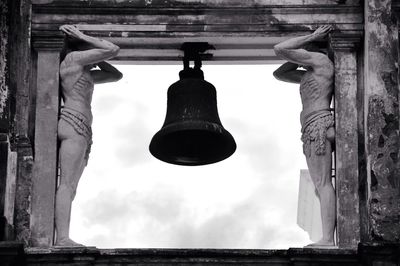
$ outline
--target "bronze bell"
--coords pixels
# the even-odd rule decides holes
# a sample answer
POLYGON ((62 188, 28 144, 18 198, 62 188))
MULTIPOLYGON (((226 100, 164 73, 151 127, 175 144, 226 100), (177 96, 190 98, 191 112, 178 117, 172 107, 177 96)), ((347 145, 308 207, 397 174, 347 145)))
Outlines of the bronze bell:
MULTIPOLYGON (((165 162, 180 165, 202 165, 214 163, 225 159, 232 155, 236 149, 236 144, 232 136, 228 131, 224 129, 218 115, 216 97, 216 89, 212 84, 204 80, 204 76, 201 68, 201 62, 198 47, 205 47, 205 46, 194 45, 195 68, 189 68, 189 61, 192 57, 185 49, 184 68, 179 74, 180 80, 171 85, 168 90, 167 112, 164 124, 159 132, 154 135, 151 141, 149 149, 153 156, 165 162)), ((191 52, 193 52, 193 46, 189 45, 191 52)))

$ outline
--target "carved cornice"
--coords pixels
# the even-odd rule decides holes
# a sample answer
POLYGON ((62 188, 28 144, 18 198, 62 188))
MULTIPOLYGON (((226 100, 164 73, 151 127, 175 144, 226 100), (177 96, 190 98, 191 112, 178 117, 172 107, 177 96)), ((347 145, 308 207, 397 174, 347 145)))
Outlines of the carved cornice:
POLYGON ((330 48, 334 51, 352 51, 356 50, 360 47, 362 40, 362 33, 360 32, 345 33, 341 32, 335 32, 330 34, 329 39, 329 44, 330 48))
POLYGON ((212 51, 213 57, 212 61, 237 62, 276 62, 277 58, 273 50, 274 45, 288 38, 311 33, 319 25, 331 24, 339 31, 359 31, 363 29, 363 11, 361 0, 334 1, 328 0, 307 0, 304 5, 300 5, 298 0, 289 1, 269 0, 238 0, 226 1, 204 0, 190 0, 186 1, 176 0, 117 0, 59 0, 55 1, 41 0, 34 0, 32 7, 32 37, 43 36, 40 46, 48 49, 57 47, 49 36, 56 36, 60 33, 59 26, 65 24, 73 24, 90 36, 103 38, 120 46, 121 50, 115 60, 144 62, 145 61, 161 61, 165 62, 181 60, 180 45, 184 42, 208 42, 215 46, 216 50, 212 51))
POLYGON ((184 1, 180 0, 134 0, 136 1, 128 0, 51 0, 32 0, 32 4, 38 7, 50 7, 54 6, 63 7, 67 6, 72 7, 76 6, 81 7, 128 7, 151 8, 227 8, 241 8, 252 7, 259 8, 275 6, 276 7, 308 7, 312 8, 337 7, 362 7, 364 1, 360 0, 332 1, 333 0, 288 0, 284 1, 278 0, 248 0, 244 1, 240 0, 220 1, 210 0, 188 0, 184 1))
POLYGON ((32 4, 32 30, 54 30, 62 24, 88 24, 129 25, 136 26, 137 31, 161 32, 165 31, 184 32, 261 32, 305 31, 315 28, 315 24, 337 24, 336 28, 343 30, 357 30, 363 25, 363 8, 356 0, 348 0, 346 4, 278 4, 282 1, 216 1, 212 0, 188 1, 140 0, 136 1, 122 0, 117 1, 113 0, 92 1, 86 0, 58 0, 47 4, 32 4), (165 29, 155 27, 164 25, 165 29))
POLYGON ((32 44, 33 48, 37 51, 59 51, 63 48, 64 42, 64 38, 52 37, 35 36, 32 40, 32 44))
POLYGON ((64 38, 62 34, 60 33, 52 35, 37 35, 33 36, 32 41, 32 45, 35 50, 40 51, 59 51, 63 48, 64 42, 64 38))

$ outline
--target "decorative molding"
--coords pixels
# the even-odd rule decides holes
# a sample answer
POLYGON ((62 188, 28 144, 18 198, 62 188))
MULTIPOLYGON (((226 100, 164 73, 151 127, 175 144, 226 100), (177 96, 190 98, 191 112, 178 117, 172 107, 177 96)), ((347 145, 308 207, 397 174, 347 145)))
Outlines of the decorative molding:
POLYGON ((54 0, 31 0, 32 2, 32 4, 38 4, 40 5, 52 3, 54 0))
POLYGON ((144 13, 149 15, 162 13, 169 13, 186 12, 189 14, 197 15, 202 11, 211 11, 218 13, 227 13, 231 12, 267 14, 335 14, 339 13, 344 14, 351 14, 362 13, 362 9, 358 6, 318 5, 309 6, 299 5, 290 5, 254 6, 243 4, 239 6, 228 6, 212 7, 183 4, 174 6, 161 6, 145 7, 137 5, 133 2, 130 4, 111 4, 105 5, 99 4, 93 4, 85 2, 74 3, 61 5, 56 3, 51 5, 33 5, 32 8, 33 12, 37 14, 79 14, 77 15, 88 14, 98 15, 111 14, 126 15, 144 13))
POLYGON ((52 35, 34 35, 32 39, 32 46, 35 50, 40 51, 61 51, 62 48, 64 44, 64 38, 60 31, 59 33, 55 33, 52 35))
POLYGON ((246 7, 254 7, 258 8, 275 6, 274 7, 313 7, 317 8, 328 7, 347 7, 356 6, 358 7, 363 5, 363 0, 345 0, 347 1, 339 0, 287 0, 283 1, 277 0, 245 0, 247 1, 239 0, 220 1, 210 0, 167 0, 169 1, 161 0, 113 0, 56 0, 58 1, 50 0, 32 0, 32 4, 39 5, 48 4, 48 6, 77 6, 81 7, 85 6, 98 7, 129 7, 152 8, 175 8, 179 7, 188 8, 216 8, 235 7, 239 8, 246 7))
POLYGON ((330 34, 329 39, 329 44, 331 49, 335 51, 352 51, 356 50, 360 47, 362 40, 362 32, 354 32, 350 33, 338 32, 334 32, 330 34))

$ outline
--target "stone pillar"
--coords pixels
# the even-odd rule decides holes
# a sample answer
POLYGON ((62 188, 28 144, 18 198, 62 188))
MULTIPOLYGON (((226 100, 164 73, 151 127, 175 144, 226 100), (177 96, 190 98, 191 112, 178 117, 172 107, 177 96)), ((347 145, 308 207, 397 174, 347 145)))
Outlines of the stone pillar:
POLYGON ((29 242, 31 234, 30 228, 31 206, 32 185, 33 171, 33 162, 34 164, 33 155, 32 144, 28 138, 19 138, 17 144, 17 166, 17 181, 15 203, 14 217, 15 239, 20 242, 27 246, 29 242))
POLYGON ((8 228, 8 240, 17 239, 27 244, 29 234, 30 204, 31 175, 26 175, 31 172, 33 158, 32 155, 32 147, 28 146, 31 141, 28 138, 29 125, 28 121, 35 117, 29 112, 32 107, 31 88, 31 43, 30 39, 31 21, 31 4, 29 0, 14 0, 9 2, 10 15, 9 16, 11 33, 9 36, 9 58, 8 62, 10 71, 9 72, 9 85, 12 102, 10 107, 11 111, 10 120, 12 124, 10 131, 11 149, 9 155, 9 168, 17 171, 8 175, 6 201, 8 228))
POLYGON ((330 41, 330 45, 334 52, 335 80, 335 90, 334 94, 335 108, 335 131, 336 135, 335 144, 335 151, 337 210, 337 243, 340 248, 356 248, 360 240, 359 190, 358 151, 357 92, 358 86, 357 77, 357 46, 360 40, 360 36, 355 34, 350 34, 332 33, 330 41))
POLYGON ((10 5, 9 1, 0 1, 0 241, 5 240, 7 233, 7 229, 9 221, 6 216, 6 210, 5 203, 7 198, 6 191, 8 172, 8 168, 10 145, 10 117, 11 115, 10 108, 11 96, 9 83, 9 71, 10 67, 9 60, 9 43, 10 23, 9 19, 10 9, 10 5))
POLYGON ((367 0, 364 7, 365 17, 365 38, 364 51, 365 65, 364 69, 365 97, 365 139, 367 159, 367 200, 366 204, 367 214, 364 218, 368 226, 363 234, 366 241, 377 242, 400 242, 400 171, 399 148, 400 144, 399 137, 399 108, 398 65, 398 30, 391 6, 391 0, 367 0))
POLYGON ((13 128, 15 135, 19 137, 24 137, 28 136, 28 131, 29 109, 31 105, 30 92, 31 57, 30 33, 31 13, 31 5, 29 0, 14 0, 10 2, 11 13, 10 18, 10 22, 12 29, 12 34, 10 34, 9 45, 10 46, 9 53, 10 60, 9 61, 10 69, 12 69, 9 74, 10 78, 10 88, 15 99, 13 103, 15 106, 13 107, 15 114, 13 118, 14 127, 13 128))
POLYGON ((34 156, 34 167, 32 185, 31 235, 31 246, 50 246, 53 244, 54 232, 54 213, 56 182, 57 168, 57 130, 59 106, 59 77, 60 51, 62 47, 63 40, 58 38, 43 38, 35 39, 33 44, 37 54, 36 106, 35 117, 34 156))
POLYGON ((9 17, 9 1, 0 1, 0 133, 8 133, 9 131, 10 104, 9 95, 10 97, 9 86, 8 72, 9 66, 9 55, 8 53, 9 49, 8 45, 9 39, 9 30, 10 26, 9 17))
POLYGON ((5 216, 5 207, 6 193, 8 160, 9 146, 8 134, 0 133, 0 241, 5 240, 5 234, 8 221, 7 220, 5 216))

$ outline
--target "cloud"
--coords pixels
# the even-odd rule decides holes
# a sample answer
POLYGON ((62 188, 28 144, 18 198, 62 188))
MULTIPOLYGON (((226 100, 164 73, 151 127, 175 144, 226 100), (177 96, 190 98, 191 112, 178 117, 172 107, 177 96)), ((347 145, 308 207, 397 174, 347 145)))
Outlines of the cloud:
POLYGON ((122 194, 115 190, 105 190, 83 204, 82 211, 85 215, 83 226, 87 230, 91 228, 100 228, 100 230, 93 230, 92 234, 87 233, 84 239, 80 239, 83 243, 117 247, 144 247, 198 248, 274 248, 296 242, 305 242, 300 230, 295 227, 295 221, 287 220, 287 215, 292 212, 292 208, 285 210, 289 203, 283 202, 279 193, 270 193, 275 188, 262 186, 245 200, 219 212, 211 209, 215 214, 206 219, 199 220, 199 214, 188 204, 177 190, 172 190, 168 187, 161 187, 151 190, 122 194), (275 206, 279 201, 281 206, 275 206))
POLYGON ((105 190, 99 193, 96 198, 89 200, 83 204, 82 210, 85 213, 87 226, 99 224, 106 225, 112 225, 123 220, 137 219, 139 213, 143 217, 168 222, 172 221, 178 218, 181 210, 181 203, 182 201, 178 194, 172 192, 162 188, 158 188, 156 191, 147 192, 140 193, 136 191, 133 191, 127 194, 122 194, 113 189, 109 190, 105 190))
POLYGON ((115 190, 105 190, 101 192, 94 198, 88 200, 81 204, 81 208, 80 212, 84 214, 84 219, 81 225, 85 230, 85 235, 77 234, 78 240, 89 245, 121 247, 120 246, 130 247, 140 246, 145 246, 160 242, 160 239, 165 239, 159 232, 169 232, 171 226, 178 224, 181 218, 183 210, 183 201, 179 194, 161 187, 150 191, 140 193, 135 191, 124 195, 115 190))
POLYGON ((288 138, 294 138, 293 134, 285 132, 278 132, 263 125, 255 125, 239 119, 230 118, 226 121, 229 125, 229 129, 236 140, 237 144, 237 150, 236 152, 242 159, 247 161, 251 166, 251 168, 259 174, 271 178, 284 175, 300 162, 298 161, 304 159, 300 149, 301 145, 299 140, 297 147, 293 147, 292 141, 288 141, 288 138), (297 152, 292 151, 298 148, 297 152))
POLYGON ((182 224, 175 226, 175 229, 172 243, 176 247, 188 247, 197 248, 201 247, 214 248, 269 248, 286 247, 292 243, 299 243, 300 246, 305 240, 305 235, 298 228, 294 221, 288 220, 288 213, 293 210, 285 210, 286 206, 281 209, 273 203, 281 202, 280 207, 287 204, 282 202, 282 197, 271 196, 265 188, 256 191, 256 192, 244 201, 234 206, 226 212, 217 214, 199 225, 186 221, 182 224))
POLYGON ((94 99, 93 104, 95 112, 96 112, 95 115, 100 116, 106 115, 107 113, 111 113, 117 108, 120 103, 124 101, 124 98, 119 94, 112 94, 106 93, 108 94, 101 93, 99 97, 94 97, 94 99))
POLYGON ((190 227, 186 224, 185 230, 176 232, 175 245, 179 247, 198 247, 221 248, 240 248, 251 243, 260 242, 259 240, 255 240, 260 233, 266 232, 271 237, 265 239, 263 245, 268 244, 269 240, 274 238, 276 229, 272 225, 265 224, 262 218, 262 211, 253 204, 246 203, 241 204, 233 208, 228 212, 217 215, 209 219, 204 223, 197 227, 192 225, 190 227))
POLYGON ((148 148, 152 135, 155 133, 146 120, 146 114, 147 110, 143 106, 137 105, 132 106, 132 113, 125 116, 124 123, 115 127, 114 132, 116 146, 115 144, 114 154, 118 163, 120 163, 122 167, 128 167, 144 163, 148 160, 149 154, 148 148))

